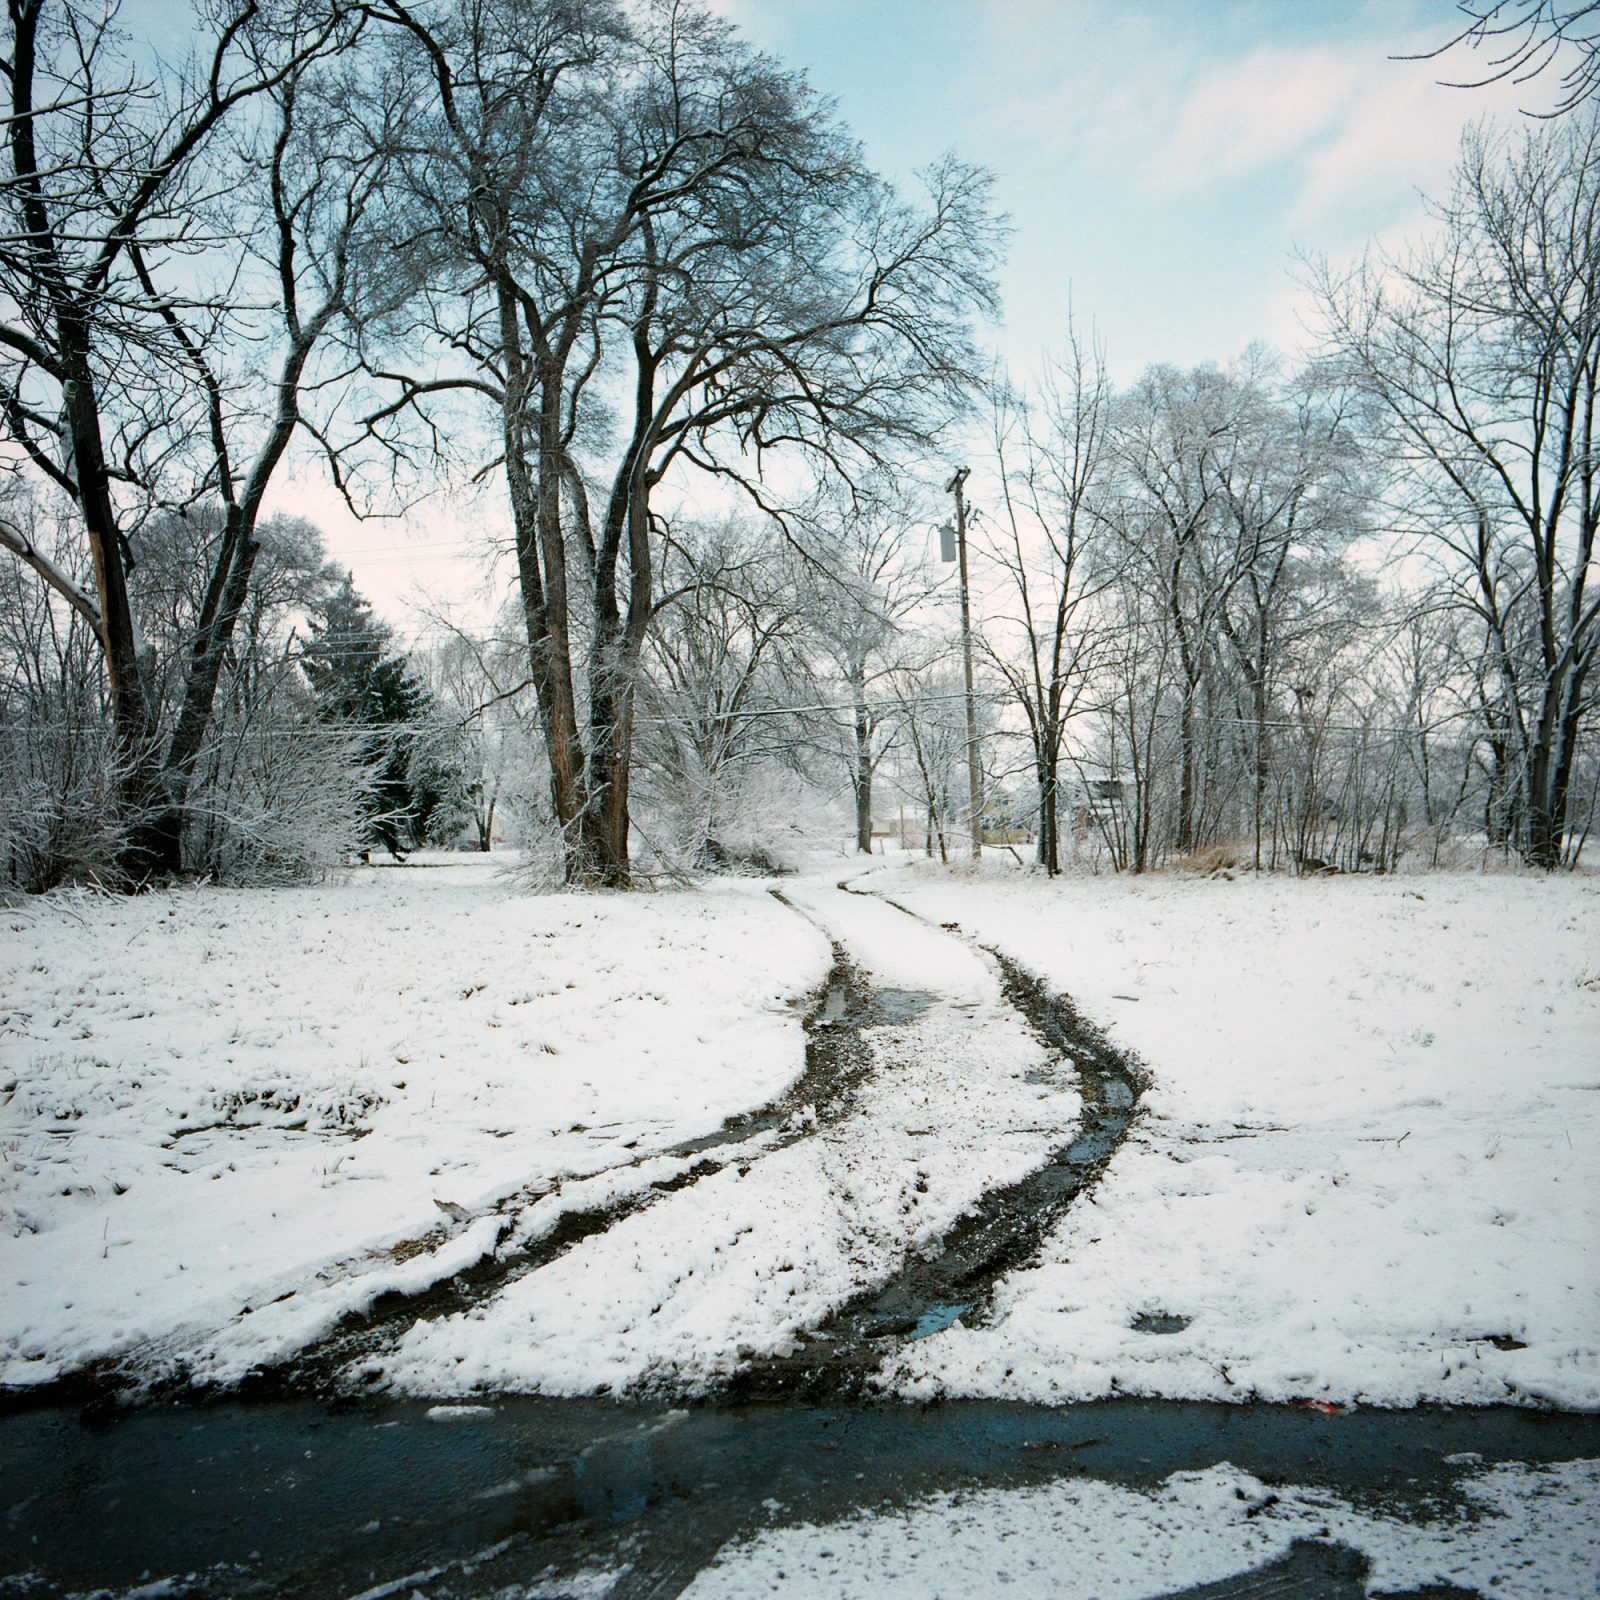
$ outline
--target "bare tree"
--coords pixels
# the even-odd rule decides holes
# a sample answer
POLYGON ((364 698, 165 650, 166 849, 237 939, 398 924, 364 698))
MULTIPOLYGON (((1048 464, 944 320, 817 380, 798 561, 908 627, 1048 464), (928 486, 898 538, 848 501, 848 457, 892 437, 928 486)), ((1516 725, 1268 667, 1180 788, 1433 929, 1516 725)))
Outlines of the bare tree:
POLYGON ((1155 864, 1165 841, 1173 836, 1166 803, 1174 786, 1167 781, 1172 767, 1187 758, 1172 732, 1171 701, 1177 679, 1170 607, 1151 594, 1143 569, 1131 562, 1120 564, 1101 602, 1109 646, 1099 658, 1094 719, 1101 731, 1089 748, 1072 752, 1083 793, 1074 818, 1075 839, 1097 829, 1118 869, 1143 872, 1155 864))
POLYGON ((9 10, 9 53, 0 64, 10 94, 0 235, 0 349, 6 358, 0 386, 8 435, 34 470, 77 502, 94 574, 94 597, 55 585, 95 629, 104 653, 123 811, 132 821, 122 864, 126 878, 140 880, 166 857, 153 821, 160 811, 156 719, 126 577, 133 560, 128 521, 156 495, 155 480, 174 446, 172 433, 150 421, 151 366, 168 354, 178 307, 195 300, 180 269, 178 287, 156 292, 150 276, 162 261, 187 262, 204 243, 195 208, 208 182, 200 160, 226 121, 334 42, 342 25, 336 9, 246 0, 216 8, 203 48, 186 72, 150 79, 135 68, 110 9, 69 0, 15 0, 9 10))
POLYGON ((1516 790, 1513 842, 1531 864, 1556 867, 1566 855, 1572 778, 1595 701, 1589 680, 1600 650, 1600 600, 1592 590, 1600 491, 1595 472, 1600 371, 1600 118, 1568 120, 1512 145, 1469 134, 1451 201, 1437 208, 1442 239, 1399 260, 1375 262, 1341 281, 1324 270, 1320 282, 1332 339, 1404 469, 1402 515, 1452 603, 1477 618, 1484 639, 1486 736, 1516 790))
POLYGON ((974 365, 965 320, 992 299, 981 246, 992 229, 982 176, 949 163, 932 175, 929 206, 915 210, 861 168, 854 148, 800 79, 745 48, 725 25, 688 3, 657 3, 624 21, 607 7, 543 0, 499 0, 433 25, 394 0, 385 4, 434 84, 439 134, 411 187, 431 216, 415 258, 427 333, 465 358, 454 373, 425 380, 392 373, 399 396, 373 413, 373 428, 426 407, 452 384, 491 402, 510 498, 533 677, 544 718, 553 807, 567 841, 567 877, 576 884, 628 882, 628 797, 635 693, 654 602, 655 492, 670 472, 696 470, 728 479, 770 510, 762 463, 776 451, 851 471, 928 440, 954 407, 974 365))
MULTIPOLYGON (((289 877, 330 864, 357 837, 344 824, 361 813, 356 794, 369 780, 360 767, 360 739, 333 737, 303 693, 298 666, 305 626, 343 576, 329 561, 319 529, 304 519, 277 515, 252 528, 252 578, 218 665, 204 737, 185 776, 182 870, 212 877, 289 877), (278 802, 302 809, 300 817, 276 813, 278 802), (317 818, 328 824, 319 838, 317 818)), ((139 532, 139 564, 130 576, 131 597, 143 631, 148 681, 158 704, 182 710, 192 672, 192 648, 212 585, 212 556, 226 532, 228 511, 211 503, 152 515, 139 532)))
POLYGON ((712 868, 749 861, 762 850, 749 814, 749 797, 761 787, 760 774, 809 752, 820 687, 808 652, 814 638, 815 609, 802 564, 774 524, 731 518, 717 525, 674 525, 662 540, 656 606, 640 695, 639 759, 644 778, 660 780, 652 838, 668 826, 683 863, 712 868))
POLYGON ((496 834, 496 817, 537 732, 531 706, 523 704, 532 688, 526 676, 526 658, 512 640, 500 636, 480 637, 454 623, 447 608, 435 607, 428 613, 431 624, 445 633, 444 641, 430 652, 426 664, 435 715, 423 738, 431 761, 449 779, 440 809, 446 818, 468 826, 478 851, 490 853, 496 834))
POLYGON ((900 667, 885 680, 884 689, 893 706, 903 734, 899 747, 900 787, 914 798, 921 817, 925 854, 948 863, 950 838, 968 807, 967 760, 968 747, 963 677, 950 665, 955 652, 949 641, 944 641, 938 652, 941 658, 921 667, 900 667))
MULTIPOLYGON (((59 585, 43 586, 17 564, 0 565, 0 846, 5 852, 5 878, 11 886, 35 893, 76 878, 94 879, 121 847, 119 820, 113 805, 116 775, 102 718, 103 685, 94 630, 80 608, 58 598, 59 585)), ((25 484, 12 480, 0 508, 6 530, 71 585, 67 563, 78 555, 68 507, 28 493, 25 484)))
POLYGON ((1115 860, 1142 870, 1169 849, 1183 855, 1249 834, 1257 869, 1275 860, 1278 830, 1272 811, 1278 735, 1291 724, 1299 662, 1348 615, 1358 596, 1343 567, 1344 552, 1361 531, 1367 493, 1341 391, 1325 382, 1284 384, 1273 359, 1257 347, 1228 370, 1153 368, 1127 395, 1101 403, 1106 440, 1099 480, 1079 507, 1092 518, 1078 597, 1077 638, 1103 641, 1103 653, 1079 659, 1076 701, 1100 733, 1074 752, 1085 786, 1085 814, 1103 834, 1115 860))
POLYGON ((184 677, 162 759, 160 807, 154 826, 162 870, 180 868, 189 787, 210 726, 218 685, 235 627, 248 606, 260 544, 256 532, 266 494, 302 424, 306 391, 336 389, 337 371, 317 371, 315 357, 337 320, 381 316, 387 307, 378 245, 366 235, 367 214, 384 181, 390 143, 355 124, 345 110, 339 75, 303 60, 262 95, 267 108, 222 174, 235 178, 228 205, 247 212, 229 267, 232 301, 195 326, 160 288, 142 246, 129 246, 136 272, 167 333, 174 384, 187 384, 196 403, 179 411, 194 418, 191 502, 203 496, 221 509, 221 527, 200 560, 206 587, 186 643, 184 677), (270 409, 260 405, 264 382, 273 396, 270 409))
POLYGON ((1338 564, 1344 550, 1362 528, 1363 486, 1357 477, 1355 443, 1344 423, 1344 396, 1326 387, 1281 395, 1258 391, 1248 412, 1239 417, 1243 447, 1227 456, 1219 483, 1237 577, 1220 595, 1215 617, 1230 663, 1244 680, 1250 750, 1250 818, 1255 868, 1260 871, 1270 832, 1267 803, 1272 767, 1272 743, 1285 697, 1280 675, 1293 661, 1297 643, 1320 629, 1329 611, 1341 612, 1350 596, 1338 564))
POLYGON ((1006 574, 1013 610, 991 620, 984 637, 988 652, 1025 717, 1038 798, 1038 859, 1051 877, 1060 871, 1059 820, 1063 748, 1069 724, 1089 694, 1097 632, 1093 602, 1108 581, 1104 574, 1091 579, 1090 547, 1103 528, 1109 484, 1108 436, 1112 394, 1101 351, 1088 347, 1073 327, 1066 356, 1050 367, 1031 416, 1016 397, 1003 389, 994 403, 993 430, 1004 521, 988 542, 990 556, 1006 574))
POLYGON ((1202 815, 1215 726, 1204 717, 1219 641, 1218 619, 1233 587, 1241 578, 1247 555, 1229 518, 1226 485, 1235 455, 1249 447, 1245 423, 1258 393, 1254 375, 1205 367, 1186 373, 1160 366, 1149 371, 1119 404, 1114 447, 1121 484, 1114 519, 1121 554, 1111 559, 1140 573, 1142 590, 1136 601, 1158 605, 1165 614, 1158 632, 1171 646, 1177 664, 1177 795, 1173 845, 1182 854, 1193 850, 1207 834, 1202 815))
POLYGON ((945 649, 918 635, 913 621, 943 577, 924 562, 928 516, 920 508, 916 492, 875 479, 858 493, 837 492, 827 499, 813 536, 806 540, 802 579, 810 610, 810 644, 826 700, 840 709, 827 714, 827 757, 842 756, 852 798, 857 852, 872 852, 875 776, 895 741, 898 723, 894 697, 883 691, 896 674, 921 671, 945 649))
POLYGON ((1453 87, 1479 88, 1508 80, 1519 84, 1532 81, 1555 67, 1559 72, 1560 98, 1552 109, 1534 114, 1554 118, 1576 110, 1600 94, 1600 5, 1593 0, 1457 0, 1456 9, 1468 20, 1450 39, 1420 56, 1402 59, 1436 59, 1464 44, 1482 59, 1483 70, 1474 77, 1454 82, 1453 87))

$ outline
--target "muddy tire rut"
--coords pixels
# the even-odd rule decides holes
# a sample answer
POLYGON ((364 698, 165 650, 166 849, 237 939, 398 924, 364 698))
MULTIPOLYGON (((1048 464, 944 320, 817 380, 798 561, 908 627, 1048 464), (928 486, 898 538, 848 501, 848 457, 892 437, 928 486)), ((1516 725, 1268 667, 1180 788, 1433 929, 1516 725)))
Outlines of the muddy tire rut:
MULTIPOLYGON (((717 1130, 647 1153, 613 1171, 655 1163, 690 1163, 680 1170, 605 1205, 577 1206, 560 1214, 551 1227, 526 1241, 516 1240, 521 1218, 530 1207, 561 1192, 561 1183, 508 1194, 489 1213, 503 1219, 494 1244, 478 1261, 414 1292, 384 1291, 362 1310, 347 1313, 330 1332, 280 1363, 258 1368, 236 1383, 216 1386, 193 1377, 185 1362, 147 1348, 78 1369, 24 1392, 0 1393, 0 1413, 59 1404, 81 1406, 87 1420, 106 1420, 123 1410, 154 1402, 319 1398, 338 1403, 359 1397, 364 1387, 380 1380, 383 1354, 410 1326, 471 1311, 508 1286, 655 1203, 742 1159, 754 1160, 811 1136, 848 1116, 873 1062, 861 1030, 884 1019, 871 998, 865 981, 838 941, 831 941, 834 963, 806 1009, 806 1064, 799 1079, 767 1106, 730 1117, 717 1130), (748 1153, 738 1148, 760 1140, 748 1153)), ((412 1259, 448 1244, 454 1232, 442 1226, 387 1253, 395 1260, 412 1259)))
MULTIPOLYGON (((998 966, 1005 998, 1075 1082, 1085 1107, 1075 1135, 1021 1182, 991 1190, 931 1250, 912 1256, 887 1283, 864 1291, 807 1334, 791 1354, 754 1360, 725 1386, 727 1398, 752 1401, 791 1398, 820 1403, 869 1393, 876 1373, 902 1344, 926 1337, 960 1321, 970 1326, 984 1319, 999 1279, 1035 1258, 1044 1239, 1069 1208, 1097 1183, 1133 1123, 1148 1075, 1134 1057, 1120 1050, 1068 1000, 993 948, 968 940, 998 966)), ((886 896, 873 896, 916 921, 927 920, 886 896)), ((957 924, 942 924, 942 931, 964 939, 957 924)))
POLYGON ((383 1380, 384 1353, 412 1326, 470 1312, 518 1280, 545 1267, 578 1246, 665 1198, 743 1159, 757 1160, 846 1118, 853 1106, 856 1088, 871 1069, 871 1056, 860 1034, 869 1006, 866 982, 838 942, 833 942, 833 965, 820 991, 813 997, 803 1023, 807 1038, 805 1070, 791 1087, 765 1107, 728 1118, 718 1130, 649 1153, 633 1163, 689 1161, 690 1166, 607 1205, 575 1208, 562 1214, 549 1230, 525 1242, 514 1243, 520 1211, 546 1196, 542 1191, 510 1196, 496 1208, 507 1218, 494 1250, 472 1266, 416 1292, 380 1294, 365 1310, 347 1315, 331 1333, 281 1365, 255 1373, 230 1392, 241 1398, 277 1398, 312 1395, 334 1400, 350 1399, 383 1380), (771 1135, 746 1153, 743 1148, 764 1134, 771 1135))

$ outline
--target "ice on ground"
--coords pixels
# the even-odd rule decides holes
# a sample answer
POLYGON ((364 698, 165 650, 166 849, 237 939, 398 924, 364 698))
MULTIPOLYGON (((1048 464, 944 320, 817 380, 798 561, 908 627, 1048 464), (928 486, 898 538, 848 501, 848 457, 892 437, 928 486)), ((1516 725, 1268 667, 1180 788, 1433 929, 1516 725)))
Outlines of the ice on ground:
POLYGON ((1470 1510, 1419 1521, 1355 1505, 1328 1490, 1268 1485, 1228 1465, 1173 1476, 1152 1493, 1093 1480, 1069 1479, 1042 1487, 938 1494, 900 1513, 859 1514, 838 1522, 770 1530, 725 1550, 684 1592, 684 1600, 747 1600, 756 1595, 795 1596, 810 1600, 928 1600, 1003 1593, 1011 1600, 1147 1600, 1272 1564, 1301 1539, 1360 1551, 1370 1564, 1370 1593, 1448 1585, 1509 1600, 1587 1600, 1600 1570, 1600 1461, 1488 1468, 1466 1486, 1470 1510))
POLYGON ((323 888, 239 891, 189 887, 125 900, 64 893, 5 910, 0 1131, 7 1172, 0 1217, 0 1380, 16 1385, 131 1352, 224 1375, 289 1352, 387 1288, 415 1290, 480 1258, 499 1234, 492 1207, 515 1194, 557 1209, 574 1179, 608 1174, 613 1192, 650 1179, 630 1164, 779 1095, 804 1069, 801 996, 819 986, 831 961, 827 939, 769 897, 734 888, 652 896, 527 896, 505 883, 490 858, 452 858, 422 870, 366 870, 323 888))
POLYGON ((1017 1014, 1002 1004, 989 965, 947 935, 920 928, 901 913, 813 884, 789 894, 869 973, 908 986, 914 972, 903 952, 916 945, 915 971, 934 967, 962 1005, 940 1002, 909 1024, 868 1029, 873 1066, 847 1116, 798 1142, 735 1165, 668 1196, 506 1287, 478 1309, 413 1327, 386 1365, 390 1381, 402 1391, 430 1395, 500 1389, 576 1395, 663 1379, 697 1388, 754 1355, 786 1352, 794 1339, 864 1288, 886 1281, 911 1252, 930 1246, 990 1189, 1020 1181, 1072 1137, 1082 1106, 1075 1087, 1028 1082, 1047 1055, 1017 1014))
POLYGON ((871 879, 935 921, 956 921, 1065 992, 1149 1066, 1143 1113, 1088 1205, 1077 1205, 1047 1239, 1038 1263, 1001 1281, 987 1326, 951 1328, 908 1349, 886 1376, 905 1392, 1058 1401, 1122 1394, 1223 1399, 1308 1397, 1396 1406, 1422 1401, 1600 1407, 1600 887, 1584 876, 1205 881, 1174 877, 970 883, 899 871, 871 879))

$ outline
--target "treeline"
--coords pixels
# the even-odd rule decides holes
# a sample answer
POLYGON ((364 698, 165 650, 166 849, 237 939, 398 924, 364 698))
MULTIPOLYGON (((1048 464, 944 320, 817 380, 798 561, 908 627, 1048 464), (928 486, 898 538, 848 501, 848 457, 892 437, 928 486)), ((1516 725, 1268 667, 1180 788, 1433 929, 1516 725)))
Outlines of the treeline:
POLYGON ((991 656, 1028 728, 1044 862, 1058 862, 1063 767, 1073 774, 1076 827, 1094 831, 1118 866, 1137 868, 1211 849, 1248 864, 1385 869, 1410 852, 1429 862, 1464 842, 1548 869, 1577 861, 1596 814, 1595 665, 1600 648, 1600 582, 1595 546, 1600 490, 1596 404, 1600 367, 1600 125, 1591 111, 1509 140, 1468 136, 1452 195, 1433 207, 1433 238, 1400 257, 1374 256, 1344 275, 1314 264, 1308 275, 1322 313, 1322 352, 1305 372, 1285 375, 1257 351, 1225 371, 1154 369, 1125 393, 1113 393, 1094 352, 1077 345, 1036 395, 996 407, 996 539, 1011 623, 989 633, 991 656))
POLYGON ((90 630, 109 732, 102 786, 108 874, 130 883, 193 867, 198 783, 262 554, 261 506, 293 440, 311 441, 351 500, 404 497, 449 475, 500 481, 514 546, 522 643, 568 882, 627 883, 636 683, 655 612, 662 481, 698 473, 781 515, 821 479, 848 481, 933 451, 981 372, 970 321, 994 307, 987 271, 998 233, 983 174, 946 160, 913 198, 883 182, 801 76, 756 53, 700 5, 599 0, 231 0, 197 14, 195 56, 180 68, 152 66, 100 4, 22 0, 10 10, 0 336, 16 498, 0 538, 90 630), (196 603, 172 672, 153 658, 136 579, 144 530, 163 513, 201 514, 215 529, 196 550, 196 603), (69 526, 65 552, 35 536, 40 517, 69 526))
MULTIPOLYGON (((355 851, 383 847, 398 856, 421 844, 453 840, 469 828, 478 810, 469 746, 455 703, 433 688, 430 659, 412 660, 324 551, 320 533, 304 519, 274 517, 260 525, 254 579, 220 672, 207 736, 189 777, 183 859, 189 872, 221 880, 256 883, 292 880, 346 863, 355 851)), ((0 569, 0 651, 8 670, 0 690, 0 758, 5 880, 35 890, 67 881, 111 882, 123 844, 100 649, 88 624, 15 565, 0 569)), ((142 627, 142 664, 159 707, 180 705, 187 652, 204 598, 195 585, 205 547, 218 533, 216 516, 153 516, 143 527, 129 591, 142 627)), ((36 515, 25 522, 33 549, 70 552, 70 530, 36 515)))
POLYGON ((1546 868, 1577 860, 1594 811, 1598 131, 1586 109, 1504 144, 1474 139, 1428 245, 1344 275, 1313 267, 1325 348, 1299 373, 1253 351, 1227 370, 1157 368, 1119 392, 1087 338, 1027 386, 994 378, 974 331, 996 308, 988 271, 1003 238, 981 172, 947 158, 911 197, 874 175, 829 105, 700 6, 668 0, 236 0, 203 9, 187 64, 154 65, 99 4, 21 0, 11 8, 0 261, 0 396, 10 447, 0 501, 0 826, 11 882, 33 889, 81 875, 131 887, 179 871, 258 879, 317 870, 354 849, 493 835, 511 820, 560 882, 622 887, 636 871, 774 859, 786 838, 846 804, 862 849, 891 817, 930 852, 949 854, 970 822, 964 687, 950 581, 929 547, 951 466, 967 462, 985 826, 994 841, 1027 835, 1048 870, 1088 853, 1134 871, 1207 852, 1248 865, 1388 869, 1408 854, 1494 849, 1546 868), (357 510, 394 509, 443 484, 495 496, 514 574, 511 606, 489 638, 437 617, 427 649, 402 653, 306 524, 262 514, 293 450, 311 457, 357 510), (696 522, 672 511, 690 486, 732 509, 696 522))

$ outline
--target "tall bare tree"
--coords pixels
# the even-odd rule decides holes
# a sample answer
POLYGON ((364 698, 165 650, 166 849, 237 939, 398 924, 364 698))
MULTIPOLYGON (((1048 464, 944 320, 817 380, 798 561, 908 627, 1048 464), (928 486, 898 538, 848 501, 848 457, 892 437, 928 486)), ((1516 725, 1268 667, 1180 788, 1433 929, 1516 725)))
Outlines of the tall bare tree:
POLYGON ((1160 366, 1149 370, 1118 405, 1114 446, 1120 484, 1114 520, 1121 553, 1112 560, 1141 574, 1143 600, 1164 610, 1159 634, 1171 644, 1177 666, 1177 791, 1174 846, 1181 854, 1193 850, 1203 837, 1209 729, 1203 716, 1218 646, 1218 619, 1229 594, 1242 575, 1246 558, 1229 518, 1226 486, 1236 454, 1249 448, 1244 424, 1257 396, 1253 375, 1204 367, 1188 372, 1160 366))
POLYGON ((1486 738, 1516 790, 1511 840, 1530 863, 1555 868, 1566 856, 1572 777, 1594 712, 1591 678, 1600 650, 1600 594, 1595 543, 1600 517, 1600 415, 1600 117, 1588 113, 1512 142, 1469 133, 1451 199, 1436 208, 1440 238, 1398 259, 1375 261, 1341 280, 1324 270, 1320 282, 1332 340, 1403 468, 1403 521, 1434 566, 1447 601, 1476 617, 1484 640, 1486 738))
POLYGON ((385 128, 376 139, 347 115, 341 90, 349 75, 315 60, 303 60, 262 95, 253 126, 217 172, 233 179, 228 205, 240 222, 231 250, 213 252, 227 265, 230 301, 197 321, 186 316, 161 287, 142 247, 131 247, 137 277, 165 327, 173 385, 186 385, 193 404, 171 407, 175 421, 193 419, 186 499, 220 506, 221 526, 202 563, 206 587, 186 644, 184 679, 162 758, 160 804, 154 828, 163 870, 180 869, 189 786, 209 730, 219 681, 236 625, 247 607, 260 546, 256 533, 267 492, 305 422, 307 389, 319 391, 320 411, 339 374, 337 357, 318 368, 319 348, 339 321, 379 316, 389 309, 378 242, 369 235, 367 215, 384 181, 392 143, 385 128))
MULTIPOLYGON (((130 531, 157 497, 179 440, 170 423, 171 373, 199 350, 188 317, 211 318, 221 309, 214 295, 196 288, 197 259, 214 242, 201 217, 217 173, 206 165, 223 126, 338 42, 345 24, 338 7, 301 0, 231 0, 208 14, 200 48, 182 72, 143 71, 111 8, 67 0, 10 0, 8 53, 0 65, 9 93, 5 175, 0 180, 1 397, 9 438, 32 468, 77 503, 94 576, 94 594, 42 567, 11 537, 5 541, 87 619, 102 646, 128 839, 121 866, 131 882, 173 862, 172 827, 165 827, 157 717, 126 577, 134 559, 130 531)), ((205 383, 192 371, 180 383, 205 383)))
POLYGON ((1104 535, 1110 483, 1109 433, 1113 395, 1101 354, 1073 329, 1065 356, 1052 363, 1030 413, 1015 396, 1002 390, 994 405, 994 436, 1003 520, 988 552, 1007 577, 1009 606, 1002 618, 992 618, 987 637, 990 653, 1026 720, 1038 799, 1038 859, 1051 877, 1060 871, 1059 821, 1063 748, 1069 723, 1089 694, 1098 629, 1093 602, 1108 581, 1103 572, 1092 576, 1091 546, 1104 535))
POLYGON ((629 14, 560 0, 497 0, 427 20, 397 0, 384 2, 433 84, 438 130, 411 183, 421 213, 414 261, 426 333, 465 359, 442 377, 391 373, 399 396, 373 413, 373 427, 423 410, 451 385, 489 401, 510 499, 533 677, 544 717, 553 807, 566 839, 569 881, 615 886, 628 882, 628 794, 634 695, 653 604, 654 496, 670 472, 722 476, 771 511, 769 457, 782 452, 851 475, 931 439, 958 403, 975 365, 966 322, 991 303, 986 245, 994 234, 982 175, 950 163, 931 174, 928 205, 913 208, 861 167, 856 149, 800 78, 746 48, 726 24, 679 0, 629 14))

